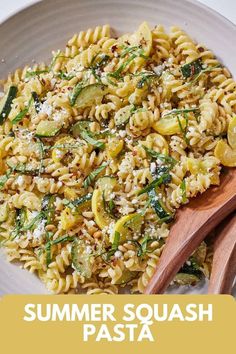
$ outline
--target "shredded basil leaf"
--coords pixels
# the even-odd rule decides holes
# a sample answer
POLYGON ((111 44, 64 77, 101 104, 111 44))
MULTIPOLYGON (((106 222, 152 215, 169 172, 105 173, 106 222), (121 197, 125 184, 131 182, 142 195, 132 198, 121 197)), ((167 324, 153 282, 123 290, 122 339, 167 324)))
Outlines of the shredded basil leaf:
POLYGON ((74 88, 71 95, 69 97, 71 107, 72 106, 74 106, 76 102, 77 98, 84 87, 84 82, 81 82, 77 84, 74 88))
POLYGON ((165 222, 167 223, 172 221, 173 219, 173 214, 170 213, 167 209, 164 203, 156 193, 157 192, 153 189, 148 192, 148 194, 149 198, 151 207, 153 208, 160 220, 158 221, 161 223, 165 222))
POLYGON ((169 168, 164 166, 160 168, 159 167, 158 175, 157 173, 157 178, 141 190, 138 192, 138 196, 139 195, 146 193, 159 186, 162 184, 168 184, 171 180, 171 176, 169 173, 169 168))
POLYGON ((116 231, 115 232, 114 239, 110 250, 107 252, 106 253, 106 260, 109 260, 111 256, 115 255, 114 254, 118 249, 120 241, 120 233, 116 231))
POLYGON ((168 155, 160 153, 146 147, 147 146, 142 145, 145 150, 150 157, 154 159, 158 159, 164 162, 165 163, 170 165, 171 167, 171 168, 178 162, 175 159, 168 155))
POLYGON ((10 169, 6 171, 6 174, 1 176, 0 177, 0 188, 1 190, 4 186, 6 182, 7 182, 11 175, 15 170, 15 168, 14 167, 10 167, 10 169))
POLYGON ((100 141, 95 140, 88 131, 82 130, 81 129, 81 133, 80 133, 82 138, 87 142, 92 145, 100 149, 104 149, 105 147, 105 143, 100 141))
POLYGON ((33 101, 33 97, 32 96, 28 104, 24 109, 20 111, 12 121, 12 123, 13 125, 19 123, 25 116, 28 112, 33 101))
POLYGON ((184 204, 187 200, 186 191, 186 182, 184 178, 180 185, 180 187, 182 194, 182 201, 184 204))
POLYGON ((68 199, 63 199, 63 204, 72 209, 78 207, 87 201, 91 200, 92 198, 92 193, 88 193, 88 194, 81 197, 72 201, 66 200, 68 199))
POLYGON ((83 186, 84 188, 88 188, 99 174, 106 168, 107 164, 108 163, 104 163, 95 170, 89 174, 85 180, 84 179, 83 186))
POLYGON ((196 107, 196 108, 179 109, 174 109, 165 114, 163 117, 164 118, 170 115, 176 115, 174 114, 178 115, 183 113, 198 112, 199 112, 200 109, 196 107))
POLYGON ((203 69, 202 65, 202 61, 199 59, 197 59, 193 61, 184 65, 180 67, 183 76, 185 79, 193 76, 199 74, 202 70, 203 69))

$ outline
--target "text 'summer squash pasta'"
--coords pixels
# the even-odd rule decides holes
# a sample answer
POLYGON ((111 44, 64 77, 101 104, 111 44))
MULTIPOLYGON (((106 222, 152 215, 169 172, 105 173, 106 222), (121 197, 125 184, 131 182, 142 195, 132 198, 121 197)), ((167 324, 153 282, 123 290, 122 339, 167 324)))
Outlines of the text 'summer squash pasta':
MULTIPOLYGON (((236 84, 228 71, 204 45, 195 43, 184 31, 177 27, 172 27, 168 35, 160 24, 151 30, 145 21, 136 32, 116 38, 110 37, 110 27, 106 25, 74 35, 63 50, 55 52, 50 63, 36 65, 17 70, 4 81, 0 104, 0 240, 10 261, 20 261, 25 269, 36 273, 50 292, 59 293, 86 292, 90 294, 115 294, 126 291, 143 293, 158 263, 177 209, 191 198, 220 182, 221 165, 236 166, 235 128, 236 124, 236 84)), ((195 285, 203 276, 209 276, 211 261, 211 248, 203 242, 175 277, 174 283, 195 285)))

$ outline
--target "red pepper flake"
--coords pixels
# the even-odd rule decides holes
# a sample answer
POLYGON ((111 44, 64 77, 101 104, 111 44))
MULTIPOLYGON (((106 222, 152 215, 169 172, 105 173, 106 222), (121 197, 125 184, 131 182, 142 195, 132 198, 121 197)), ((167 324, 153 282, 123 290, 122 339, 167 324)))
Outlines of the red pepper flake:
POLYGON ((111 52, 114 53, 117 49, 118 48, 117 45, 113 45, 111 48, 111 52))
POLYGON ((193 65, 191 65, 191 75, 192 77, 195 73, 195 66, 193 65))
POLYGON ((202 53, 203 51, 204 53, 204 48, 202 47, 200 47, 199 46, 198 51, 202 53))

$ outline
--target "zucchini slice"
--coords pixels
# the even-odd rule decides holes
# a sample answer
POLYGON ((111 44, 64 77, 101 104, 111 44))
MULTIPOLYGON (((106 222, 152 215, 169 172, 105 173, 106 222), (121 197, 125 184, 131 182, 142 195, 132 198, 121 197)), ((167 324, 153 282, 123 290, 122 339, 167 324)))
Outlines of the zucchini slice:
POLYGON ((18 89, 17 88, 16 86, 11 86, 9 89, 6 100, 1 111, 0 116, 0 125, 2 125, 6 119, 7 119, 9 114, 11 110, 11 106, 13 101, 17 94, 18 89))
POLYGON ((96 187, 101 190, 105 194, 105 198, 108 198, 111 193, 117 184, 117 181, 115 177, 108 176, 104 176, 104 177, 99 178, 96 183, 96 187))
POLYGON ((94 83, 96 84, 91 84, 86 86, 81 89, 77 97, 75 104, 78 108, 89 106, 98 98, 102 98, 107 92, 107 88, 105 85, 98 83, 94 83))
POLYGON ((92 121, 89 121, 83 120, 79 121, 72 126, 71 131, 74 138, 76 138, 80 137, 82 130, 90 131, 89 127, 91 122, 92 121))
POLYGON ((92 273, 92 269, 93 263, 90 255, 86 251, 86 247, 85 243, 81 240, 79 240, 75 239, 73 243, 71 251, 72 263, 73 268, 80 274, 86 278, 91 278, 92 273))
POLYGON ((45 121, 41 121, 38 125, 36 129, 36 136, 39 137, 52 137, 56 135, 60 130, 61 128, 58 124, 58 123, 54 121, 50 121, 46 120, 45 121))
POLYGON ((193 274, 182 273, 178 273, 175 277, 173 281, 179 285, 194 285, 200 281, 199 277, 193 274))
POLYGON ((167 223, 172 221, 173 219, 173 214, 170 213, 167 209, 162 200, 159 198, 158 197, 154 189, 153 189, 148 192, 148 193, 150 201, 150 204, 160 219, 160 221, 166 222, 167 223))
POLYGON ((122 108, 117 111, 114 117, 116 127, 117 126, 121 126, 126 124, 129 120, 132 114, 132 111, 134 106, 133 105, 129 105, 122 108))

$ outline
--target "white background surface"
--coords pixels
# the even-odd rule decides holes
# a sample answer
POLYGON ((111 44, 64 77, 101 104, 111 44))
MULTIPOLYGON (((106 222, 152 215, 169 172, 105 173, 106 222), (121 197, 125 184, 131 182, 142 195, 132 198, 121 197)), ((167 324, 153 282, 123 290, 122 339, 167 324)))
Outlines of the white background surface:
MULTIPOLYGON (((198 0, 201 2, 212 8, 236 24, 236 0, 198 0)), ((5 19, 18 11, 23 8, 33 3, 37 2, 37 0, 0 0, 0 22, 4 21, 5 19)), ((178 2, 178 0, 175 1, 178 2)))

